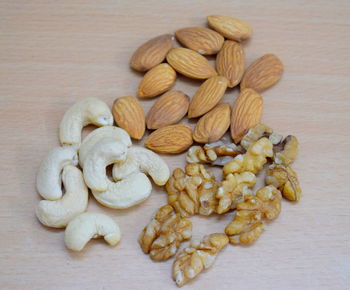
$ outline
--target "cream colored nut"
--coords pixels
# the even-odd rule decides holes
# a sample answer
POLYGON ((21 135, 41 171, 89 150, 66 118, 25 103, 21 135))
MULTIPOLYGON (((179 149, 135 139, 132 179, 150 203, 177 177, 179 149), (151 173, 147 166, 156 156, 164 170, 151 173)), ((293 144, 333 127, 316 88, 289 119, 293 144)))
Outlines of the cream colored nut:
POLYGON ((67 248, 74 251, 80 251, 83 249, 90 239, 99 237, 103 236, 105 241, 110 245, 113 246, 117 245, 121 238, 121 233, 118 225, 114 221, 113 219, 108 216, 103 214, 97 213, 86 212, 79 215, 69 222, 66 228, 65 233, 65 243, 67 248))
POLYGON ((142 173, 133 173, 122 180, 115 183, 110 181, 106 176, 105 178, 107 185, 107 190, 103 192, 91 191, 97 201, 103 205, 110 208, 121 209, 130 207, 140 203, 147 199, 151 193, 152 189, 152 185, 146 175, 142 173))
POLYGON ((111 137, 104 137, 96 143, 94 147, 89 151, 89 155, 85 159, 83 168, 84 178, 87 185, 91 190, 102 192, 108 190, 108 179, 106 175, 106 167, 109 165, 121 160, 125 159, 127 151, 127 147, 125 145, 111 137))
POLYGON ((126 158, 124 161, 115 163, 113 169, 113 178, 116 180, 120 180, 124 178, 132 173, 138 172, 142 172, 147 174, 151 176, 153 180, 156 184, 161 186, 165 184, 169 178, 170 174, 169 168, 166 163, 162 158, 152 151, 145 148, 139 147, 132 147, 128 150, 126 158))
POLYGON ((85 137, 82 142, 79 149, 79 163, 82 168, 85 160, 89 154, 90 150, 102 139, 106 137, 114 138, 118 141, 125 145, 126 147, 130 147, 132 144, 130 137, 127 132, 123 129, 118 127, 112 126, 104 126, 94 130, 85 137))
POLYGON ((41 200, 36 210, 36 214, 40 222, 46 226, 50 227, 59 228, 65 227, 71 219, 82 213, 87 209, 88 201, 88 190, 85 184, 82 173, 76 166, 68 165, 63 168, 62 178, 63 184, 66 191, 62 199, 55 201, 41 200))
POLYGON ((81 132, 83 127, 90 124, 93 124, 97 126, 102 126, 113 125, 113 117, 110 109, 107 104, 100 100, 96 98, 85 98, 77 102, 67 110, 62 119, 60 125, 60 129, 59 136, 61 144, 66 145, 74 145, 79 147, 81 140, 81 132))
POLYGON ((62 147, 57 147, 49 151, 42 161, 37 174, 36 183, 37 190, 40 195, 45 199, 50 200, 57 200, 62 197, 61 180, 61 172, 64 166, 70 164, 77 165, 78 162, 76 149, 70 146, 66 146, 62 147))

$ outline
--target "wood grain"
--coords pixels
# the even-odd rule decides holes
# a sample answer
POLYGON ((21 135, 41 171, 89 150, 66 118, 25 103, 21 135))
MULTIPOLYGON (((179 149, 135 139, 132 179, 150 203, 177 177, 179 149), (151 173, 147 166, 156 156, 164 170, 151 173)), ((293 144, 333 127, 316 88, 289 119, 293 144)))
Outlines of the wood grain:
MULTIPOLYGON (((299 174, 303 192, 302 200, 297 205, 284 201, 282 215, 268 226, 257 243, 249 247, 226 247, 218 258, 214 266, 184 289, 344 289, 350 286, 350 192, 347 184, 350 174, 350 38, 350 2, 346 0, 324 1, 236 1, 222 0, 219 5, 214 1, 113 1, 69 0, 55 1, 35 0, 31 1, 3 0, 0 4, 0 192, 0 282, 3 289, 177 289, 170 276, 172 261, 157 264, 143 254, 137 243, 137 236, 154 211, 166 202, 166 194, 156 186, 151 198, 137 207, 127 210, 111 210, 98 205, 91 197, 88 210, 108 213, 118 222, 123 233, 123 239, 116 248, 111 248, 99 240, 90 242, 82 253, 72 253, 66 250, 63 242, 64 231, 44 228, 35 218, 34 209, 40 199, 35 190, 35 175, 41 160, 49 149, 58 145, 58 125, 66 109, 79 98, 94 96, 100 97, 111 106, 116 97, 135 94, 142 75, 129 70, 128 63, 134 49, 152 37, 177 30, 184 27, 205 25, 205 16, 212 14, 231 14, 244 20, 254 28, 253 38, 244 44, 247 65, 265 53, 276 53, 285 64, 285 72, 280 82, 263 93, 264 105, 263 120, 279 132, 298 136, 300 143, 300 153, 294 167, 299 174)), ((231 218, 229 214, 223 217, 193 217, 194 236, 199 238, 206 233, 221 231, 231 218)), ((200 83, 180 76, 175 87, 192 97, 200 83)), ((164 156, 171 168, 184 165, 184 156, 164 156)), ((238 94, 238 89, 229 90, 221 102, 233 103, 238 94)), ((142 101, 146 114, 156 99, 142 101)))

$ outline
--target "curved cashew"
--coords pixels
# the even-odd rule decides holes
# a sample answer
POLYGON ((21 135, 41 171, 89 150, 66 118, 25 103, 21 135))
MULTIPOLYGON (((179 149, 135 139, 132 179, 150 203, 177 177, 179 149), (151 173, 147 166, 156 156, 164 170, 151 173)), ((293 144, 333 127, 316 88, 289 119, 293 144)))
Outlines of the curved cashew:
POLYGON ((66 165, 63 170, 62 177, 63 184, 66 191, 62 199, 55 201, 41 200, 36 210, 36 214, 41 223, 49 227, 60 228, 65 227, 69 221, 79 214, 84 212, 86 210, 88 203, 88 190, 85 184, 82 173, 78 168, 71 165, 66 165))
POLYGON ((108 183, 108 191, 102 192, 91 191, 97 201, 103 205, 110 208, 121 209, 130 207, 140 203, 149 197, 152 190, 152 186, 149 180, 145 174, 141 173, 134 173, 129 175, 124 179, 118 182, 114 183, 107 178, 106 179, 108 183))
POLYGON ((170 172, 168 167, 164 160, 152 151, 141 147, 132 147, 128 149, 126 158, 123 162, 119 162, 114 164, 113 169, 113 177, 116 181, 124 178, 128 175, 132 173, 138 172, 142 172, 150 175, 156 184, 161 186, 165 184, 169 178, 170 172))
POLYGON ((121 160, 125 159, 127 151, 127 147, 123 144, 114 138, 109 137, 105 137, 100 139, 90 151, 84 162, 83 171, 85 181, 88 187, 92 190, 102 192, 108 190, 108 178, 106 175, 106 167, 109 165, 121 160))
POLYGON ((95 145, 97 143, 102 139, 106 137, 109 137, 114 138, 122 143, 127 147, 129 147, 132 145, 131 140, 127 132, 123 129, 118 127, 112 126, 105 126, 94 130, 85 137, 82 142, 79 149, 79 164, 83 167, 84 162, 90 151, 95 145))
POLYGON ((113 117, 110 109, 107 104, 100 100, 96 98, 85 98, 77 102, 67 110, 62 119, 60 125, 60 129, 59 136, 61 144, 75 145, 79 145, 81 142, 81 132, 83 127, 89 124, 93 124, 97 126, 104 126, 113 124, 113 117))
POLYGON ((63 147, 57 147, 49 151, 43 160, 40 166, 37 174, 36 183, 37 190, 40 195, 45 199, 50 200, 57 200, 62 197, 61 180, 61 172, 64 166, 70 164, 77 165, 78 162, 76 149, 70 146, 65 146, 63 147))
POLYGON ((106 215, 98 213, 93 213, 87 212, 79 215, 69 222, 66 228, 65 233, 65 243, 67 248, 74 251, 81 251, 87 243, 91 238, 97 238, 103 236, 105 240, 109 245, 114 246, 120 241, 121 237, 121 233, 118 225, 114 221, 113 219, 106 215))

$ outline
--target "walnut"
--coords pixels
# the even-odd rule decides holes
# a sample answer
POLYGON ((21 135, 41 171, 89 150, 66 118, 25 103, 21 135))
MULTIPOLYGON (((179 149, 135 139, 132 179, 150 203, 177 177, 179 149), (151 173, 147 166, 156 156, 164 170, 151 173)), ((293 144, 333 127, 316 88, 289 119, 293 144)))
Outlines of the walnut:
POLYGON ((295 159, 298 153, 298 141, 296 137, 291 135, 288 135, 283 141, 280 145, 281 146, 275 146, 274 149, 274 163, 278 164, 289 165, 294 162, 295 159))
POLYGON ((276 165, 274 164, 268 169, 267 174, 265 181, 267 185, 272 185, 279 189, 282 193, 283 197, 291 201, 299 201, 301 193, 301 189, 299 183, 296 172, 289 166, 281 165, 276 165))
POLYGON ((202 147, 200 146, 192 146, 188 151, 186 159, 190 163, 210 163, 213 165, 217 165, 222 166, 239 154, 243 153, 243 149, 239 146, 238 146, 233 143, 224 143, 223 141, 220 141, 208 144, 207 144, 202 147))
POLYGON ((247 150, 251 144, 263 137, 265 137, 269 138, 269 139, 273 145, 275 145, 281 142, 283 137, 279 134, 278 133, 274 133, 272 129, 268 126, 260 123, 261 124, 258 124, 254 127, 249 130, 247 134, 243 137, 240 144, 243 148, 247 150))
POLYGON ((281 192, 273 186, 270 185, 262 188, 257 191, 256 195, 248 194, 244 196, 244 201, 237 204, 237 210, 232 221, 227 226, 225 229, 225 233, 229 236, 230 243, 235 245, 240 244, 250 244, 257 240, 263 230, 264 225, 262 219, 264 218, 271 220, 277 218, 281 210, 281 192))
POLYGON ((222 214, 232 209, 235 209, 238 202, 242 201, 243 195, 251 192, 250 188, 254 187, 256 181, 256 177, 253 173, 249 172, 244 172, 242 173, 237 173, 233 174, 231 173, 226 176, 218 190, 216 196, 219 200, 217 210, 217 214, 222 214))
POLYGON ((271 185, 262 188, 257 191, 255 196, 250 194, 244 195, 244 201, 238 204, 237 205, 237 210, 259 210, 263 214, 263 218, 267 218, 268 220, 272 220, 278 217, 280 213, 281 209, 281 197, 282 199, 281 193, 278 189, 271 185))
POLYGON ((190 246, 186 248, 178 254, 173 264, 173 278, 178 286, 181 287, 189 281, 196 277, 199 273, 208 268, 213 264, 217 255, 222 248, 226 246, 229 240, 225 234, 215 233, 204 237, 201 242, 198 243, 192 242, 190 246))
POLYGON ((263 165, 267 162, 267 157, 273 157, 273 152, 272 148, 273 146, 270 140, 264 137, 253 143, 250 145, 246 153, 237 156, 231 161, 225 165, 223 169, 224 175, 231 173, 239 173, 247 171, 251 172, 255 174, 262 169, 263 165))
POLYGON ((185 172, 182 169, 178 168, 174 170, 172 175, 168 181, 165 187, 168 194, 168 203, 174 207, 175 211, 179 213, 184 217, 195 214, 208 215, 214 213, 217 205, 217 201, 215 196, 218 186, 214 176, 201 164, 191 163, 186 165, 185 172))
POLYGON ((179 247, 181 242, 190 238, 192 234, 192 222, 186 218, 181 218, 180 214, 176 214, 173 208, 169 205, 165 205, 159 209, 148 225, 143 230, 139 238, 139 242, 143 252, 147 254, 149 253, 151 258, 156 261, 162 261, 174 256, 179 247))
POLYGON ((242 244, 250 244, 257 240, 261 234, 264 228, 264 225, 262 221, 262 213, 258 210, 240 210, 235 213, 233 220, 225 227, 225 232, 229 238, 230 243, 235 245, 242 244))

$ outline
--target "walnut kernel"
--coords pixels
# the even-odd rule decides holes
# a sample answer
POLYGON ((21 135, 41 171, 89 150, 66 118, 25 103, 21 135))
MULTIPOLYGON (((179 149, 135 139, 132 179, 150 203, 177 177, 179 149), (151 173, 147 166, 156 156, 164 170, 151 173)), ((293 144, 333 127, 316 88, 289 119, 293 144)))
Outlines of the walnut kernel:
POLYGON ((217 214, 222 214, 232 209, 236 208, 237 203, 241 201, 244 195, 251 192, 250 190, 256 183, 256 177, 253 173, 249 172, 241 172, 243 173, 228 174, 223 181, 217 192, 216 197, 218 200, 217 214))
POLYGON ((267 174, 265 181, 267 185, 272 185, 279 189, 282 193, 283 197, 291 201, 299 201, 301 194, 301 190, 297 176, 296 172, 289 166, 281 165, 276 165, 274 164, 268 169, 267 174))
POLYGON ((168 181, 165 187, 168 194, 168 203, 174 207, 175 211, 179 213, 184 217, 195 214, 208 215, 214 213, 217 206, 217 201, 215 196, 218 186, 214 176, 201 164, 193 163, 186 164, 185 173, 182 169, 178 168, 174 170, 172 175, 168 181))
POLYGON ((186 218, 181 218, 180 214, 176 214, 173 208, 169 205, 165 205, 159 209, 148 225, 143 230, 139 238, 139 243, 144 253, 148 254, 149 252, 151 258, 156 261, 162 261, 174 256, 179 247, 181 242, 190 238, 192 234, 192 222, 186 218))
POLYGON ((246 153, 237 156, 231 161, 224 166, 223 171, 225 175, 232 173, 239 173, 249 171, 255 174, 262 169, 263 165, 267 162, 267 157, 272 157, 273 153, 272 148, 273 146, 270 140, 264 137, 255 142, 250 145, 246 153))
POLYGON ((177 285, 180 287, 197 276, 201 272, 205 269, 209 268, 214 262, 217 255, 222 248, 226 246, 229 240, 225 234, 215 233, 204 237, 200 243, 192 242, 190 246, 186 248, 177 255, 173 264, 173 278, 177 285))
POLYGON ((296 137, 291 135, 288 135, 283 141, 280 146, 275 146, 274 149, 275 153, 274 154, 274 163, 278 164, 289 165, 294 162, 295 159, 298 153, 298 141, 296 137))

